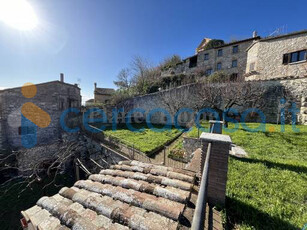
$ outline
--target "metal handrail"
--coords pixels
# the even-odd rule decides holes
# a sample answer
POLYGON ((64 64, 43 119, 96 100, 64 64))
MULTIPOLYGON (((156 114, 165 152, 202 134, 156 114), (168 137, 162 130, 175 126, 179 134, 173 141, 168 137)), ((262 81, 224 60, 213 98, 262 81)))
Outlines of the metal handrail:
MULTIPOLYGON (((110 135, 106 135, 109 139, 110 141, 115 140, 118 142, 116 144, 120 146, 122 148, 126 148, 131 151, 132 151, 132 157, 129 153, 129 157, 133 160, 135 160, 135 156, 137 155, 140 157, 138 158, 143 158, 147 160, 149 162, 151 162, 151 158, 149 158, 146 154, 139 150, 134 147, 134 144, 132 144, 128 142, 125 143, 125 142, 117 138, 110 135), (133 146, 128 146, 131 145, 133 146)), ((100 129, 92 125, 88 125, 92 128, 98 130, 103 133, 104 133, 103 130, 100 129)))
POLYGON ((193 218, 191 230, 202 230, 204 229, 205 215, 206 211, 207 195, 208 183, 209 165, 211 150, 211 143, 208 144, 208 145, 205 163, 204 168, 201 179, 200 188, 198 195, 196 206, 193 218))

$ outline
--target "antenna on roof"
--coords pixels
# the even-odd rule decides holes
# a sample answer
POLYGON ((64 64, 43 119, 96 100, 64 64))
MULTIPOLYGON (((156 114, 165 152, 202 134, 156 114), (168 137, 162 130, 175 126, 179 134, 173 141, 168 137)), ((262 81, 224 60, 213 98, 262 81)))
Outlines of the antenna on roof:
POLYGON ((285 25, 282 26, 273 31, 269 36, 269 37, 274 36, 278 36, 284 34, 285 34, 285 25))

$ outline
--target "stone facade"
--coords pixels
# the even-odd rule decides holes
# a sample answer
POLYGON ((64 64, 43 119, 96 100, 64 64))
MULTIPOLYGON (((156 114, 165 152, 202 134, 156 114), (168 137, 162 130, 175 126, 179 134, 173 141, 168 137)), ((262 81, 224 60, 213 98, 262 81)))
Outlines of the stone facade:
POLYGON ((278 36, 262 38, 254 34, 252 38, 229 43, 218 47, 205 50, 197 48, 197 54, 187 58, 177 65, 162 72, 162 77, 181 75, 205 74, 207 76, 216 71, 222 71, 226 74, 236 76, 245 76, 245 80, 262 80, 277 79, 292 76, 298 76, 302 77, 307 75, 307 30, 306 30, 278 36), (301 55, 300 59, 296 61, 291 61, 293 52, 295 55, 301 55), (289 53, 288 60, 285 64, 284 55, 289 53), (299 54, 295 54, 298 51, 303 51, 299 54))
POLYGON ((96 83, 94 83, 94 88, 95 86, 94 93, 94 99, 93 103, 96 104, 109 104, 110 100, 111 100, 112 96, 115 92, 115 90, 110 88, 98 88, 96 83))
POLYGON ((0 91, 0 107, 2 122, 2 137, 6 138, 1 142, 6 142, 10 147, 17 148, 22 146, 21 139, 21 111, 22 105, 28 102, 32 102, 50 115, 51 119, 50 125, 46 128, 41 128, 37 127, 37 143, 42 144, 49 143, 61 137, 62 129, 60 125, 60 117, 63 111, 71 107, 80 108, 81 104, 80 88, 76 85, 67 84, 61 81, 53 81, 51 82, 36 84, 37 92, 33 98, 28 98, 24 97, 21 91, 21 88, 13 88, 0 91))
MULTIPOLYGON (((307 75, 307 61, 306 57, 307 43, 307 30, 299 32, 275 37, 264 38, 258 41, 251 45, 247 50, 246 80, 262 80, 273 79, 291 76, 298 76, 302 77, 307 75), (289 63, 284 63, 284 55, 305 50, 305 55, 301 61, 296 61, 289 63)), ((304 55, 302 52, 302 56, 304 55)))
POLYGON ((246 49, 252 44, 260 39, 258 36, 247 39, 233 42, 214 48, 206 50, 202 50, 195 55, 188 58, 184 59, 182 63, 177 64, 175 68, 171 68, 163 72, 162 71, 162 76, 166 76, 180 74, 192 74, 198 71, 205 71, 205 75, 209 75, 214 72, 218 71, 222 71, 227 74, 231 75, 233 74, 236 76, 244 76, 246 68, 247 56, 246 49))
POLYGON ((198 53, 197 58, 197 67, 201 67, 205 70, 209 70, 212 69, 212 72, 221 71, 225 73, 230 75, 234 74, 238 76, 244 76, 246 67, 247 55, 246 50, 251 44, 259 39, 259 37, 255 37, 257 38, 252 38, 240 41, 234 42, 212 49, 203 51, 198 53), (220 52, 222 52, 222 56, 217 55, 220 52), (208 60, 205 60, 205 56, 208 57, 208 60), (232 66, 235 65, 235 61, 237 62, 237 66, 232 66))

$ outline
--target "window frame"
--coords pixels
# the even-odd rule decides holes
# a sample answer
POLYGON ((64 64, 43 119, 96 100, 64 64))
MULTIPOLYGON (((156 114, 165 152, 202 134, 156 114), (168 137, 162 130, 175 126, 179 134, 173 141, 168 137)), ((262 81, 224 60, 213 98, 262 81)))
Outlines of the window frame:
POLYGON ((198 61, 198 55, 196 55, 190 58, 189 59, 189 68, 193 68, 197 67, 198 61))
POLYGON ((216 66, 216 69, 217 71, 222 70, 222 62, 218 62, 216 66), (220 64, 220 69, 219 67, 220 64))
POLYGON ((250 71, 255 71, 255 62, 251 62, 249 65, 249 71, 252 72, 250 71))
POLYGON ((237 59, 233 59, 232 62, 231 68, 237 68, 238 66, 238 60, 237 59), (234 67, 234 63, 235 61, 236 65, 234 67))
POLYGON ((283 54, 282 64, 285 65, 289 64, 293 64, 307 61, 307 49, 302 49, 304 50, 300 50, 293 52, 283 54), (294 53, 295 54, 297 55, 296 60, 292 61, 294 53), (304 52, 304 55, 302 60, 300 60, 300 57, 302 52, 304 52))
POLYGON ((223 55, 223 49, 218 49, 217 52, 217 57, 222 57, 223 55))
POLYGON ((213 68, 208 68, 207 70, 206 68, 205 74, 206 76, 210 76, 213 72, 213 68), (211 71, 210 72, 210 73, 207 72, 211 71))
POLYGON ((205 53, 204 56, 204 61, 205 61, 209 60, 210 56, 209 57, 209 53, 205 53), (206 59, 206 57, 207 57, 207 58, 206 59))
POLYGON ((234 54, 239 52, 239 45, 234 45, 234 46, 232 46, 232 52, 234 54), (237 50, 235 51, 235 50, 237 50), (235 48, 236 48, 236 49, 235 48))

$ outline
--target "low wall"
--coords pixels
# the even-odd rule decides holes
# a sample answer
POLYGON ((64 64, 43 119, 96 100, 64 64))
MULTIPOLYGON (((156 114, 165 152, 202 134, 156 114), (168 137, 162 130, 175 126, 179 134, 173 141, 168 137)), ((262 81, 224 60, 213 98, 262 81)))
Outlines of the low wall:
POLYGON ((201 148, 201 143, 200 139, 197 138, 183 137, 183 147, 185 152, 185 156, 187 160, 190 160, 192 155, 192 154, 196 149, 201 148))

